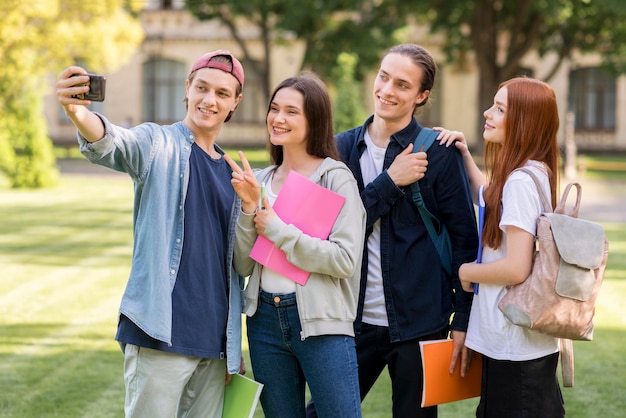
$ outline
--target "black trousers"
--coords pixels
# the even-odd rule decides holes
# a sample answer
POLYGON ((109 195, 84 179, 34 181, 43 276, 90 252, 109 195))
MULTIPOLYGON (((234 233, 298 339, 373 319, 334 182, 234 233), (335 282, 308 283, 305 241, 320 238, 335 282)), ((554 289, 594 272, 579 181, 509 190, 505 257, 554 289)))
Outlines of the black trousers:
POLYGON ((365 397, 387 365, 392 384, 392 409, 394 418, 437 418, 437 406, 421 408, 421 402, 423 386, 423 373, 421 363, 421 354, 418 341, 446 338, 448 329, 417 339, 394 343, 390 342, 388 328, 363 324, 360 334, 356 337, 357 359, 359 367, 359 381, 361 393, 361 400, 365 397))
POLYGON ((525 361, 517 361, 495 360, 483 355, 482 385, 480 402, 476 412, 476 418, 499 418, 503 417, 512 418, 560 418, 565 416, 564 404, 556 373, 559 352, 541 358, 525 361))

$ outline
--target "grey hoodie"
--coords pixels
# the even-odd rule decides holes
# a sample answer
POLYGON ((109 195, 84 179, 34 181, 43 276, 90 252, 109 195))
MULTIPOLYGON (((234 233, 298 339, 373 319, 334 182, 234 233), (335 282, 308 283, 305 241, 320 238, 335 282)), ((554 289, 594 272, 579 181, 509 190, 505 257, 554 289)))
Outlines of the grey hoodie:
MULTIPOLYGON (((319 335, 354 335, 353 325, 356 315, 364 240, 366 215, 355 179, 345 164, 327 157, 309 179, 345 197, 345 202, 327 240, 308 236, 293 225, 287 224, 277 217, 270 222, 265 231, 266 235, 277 247, 285 252, 289 261, 298 267, 311 273, 305 286, 297 285, 296 298, 302 329, 301 339, 319 335)), ((245 291, 245 301, 244 314, 254 316, 258 306, 262 266, 248 256, 257 237, 253 214, 241 213, 236 228, 236 240, 234 254, 234 263, 236 271, 243 276, 250 276, 245 291)), ((255 173, 259 182, 269 183, 270 176, 277 166, 271 166, 255 173)))

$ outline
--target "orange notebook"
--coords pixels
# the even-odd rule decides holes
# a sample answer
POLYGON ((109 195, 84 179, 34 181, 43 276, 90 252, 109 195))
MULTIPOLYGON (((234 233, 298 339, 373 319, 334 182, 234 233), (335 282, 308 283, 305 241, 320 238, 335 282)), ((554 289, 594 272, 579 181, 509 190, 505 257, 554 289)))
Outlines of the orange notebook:
POLYGON ((482 376, 482 357, 477 352, 465 377, 461 377, 458 365, 453 375, 448 372, 453 349, 453 340, 447 339, 429 341, 420 341, 424 379, 423 386, 422 402, 421 406, 424 407, 471 398, 480 395, 482 376))

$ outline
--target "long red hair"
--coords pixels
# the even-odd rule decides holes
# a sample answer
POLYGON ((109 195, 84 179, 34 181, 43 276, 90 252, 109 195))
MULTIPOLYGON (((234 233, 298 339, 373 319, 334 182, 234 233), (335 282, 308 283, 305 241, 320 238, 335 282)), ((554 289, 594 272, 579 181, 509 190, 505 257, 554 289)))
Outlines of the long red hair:
POLYGON ((507 87, 507 108, 505 116, 505 140, 501 143, 485 142, 484 153, 488 179, 488 185, 484 193, 486 208, 483 235, 483 244, 496 249, 502 244, 502 232, 499 227, 501 216, 501 202, 504 184, 513 170, 525 165, 528 160, 536 160, 544 163, 548 170, 552 209, 556 204, 556 196, 558 181, 558 171, 559 149, 557 139, 557 133, 559 126, 559 119, 555 92, 547 83, 531 78, 517 77, 500 84, 499 88, 507 87))

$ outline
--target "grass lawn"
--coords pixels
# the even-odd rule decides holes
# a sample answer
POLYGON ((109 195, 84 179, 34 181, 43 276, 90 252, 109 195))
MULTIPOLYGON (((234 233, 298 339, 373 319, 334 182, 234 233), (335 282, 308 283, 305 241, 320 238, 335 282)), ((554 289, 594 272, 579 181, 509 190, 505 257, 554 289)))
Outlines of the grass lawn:
MULTIPOLYGON (((125 178, 62 176, 60 185, 53 189, 33 191, 12 190, 0 179, 0 417, 32 418, 37 417, 123 417, 122 355, 114 339, 118 306, 128 275, 132 245, 132 183, 125 178)), ((568 417, 619 417, 626 408, 624 393, 626 374, 623 358, 626 330, 626 225, 607 223, 605 227, 610 243, 610 261, 598 302, 595 341, 575 343, 576 365, 576 386, 572 389, 563 389, 568 417)), ((363 404, 363 417, 390 417, 391 396, 388 377, 383 376, 363 404)), ((440 417, 472 417, 477 399, 440 406, 440 417)), ((255 416, 263 417, 260 407, 255 416)), ((254 157, 260 163, 265 156, 254 157)))

